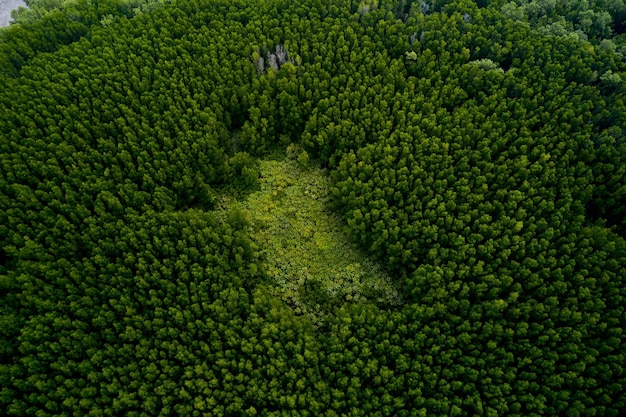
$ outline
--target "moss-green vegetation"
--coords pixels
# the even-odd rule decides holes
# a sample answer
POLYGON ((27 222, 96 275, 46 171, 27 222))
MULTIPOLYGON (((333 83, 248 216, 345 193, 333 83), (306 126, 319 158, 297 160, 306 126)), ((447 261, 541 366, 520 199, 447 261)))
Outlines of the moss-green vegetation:
POLYGON ((225 211, 239 212, 250 224, 250 234, 261 250, 261 255, 264 260, 262 267, 269 279, 270 292, 293 306, 296 313, 307 315, 317 325, 323 324, 326 316, 345 302, 365 302, 370 301, 383 305, 397 305, 402 300, 391 278, 376 261, 372 260, 350 240, 344 229, 340 216, 329 208, 330 180, 326 170, 309 163, 306 151, 298 151, 292 144, 287 151, 289 158, 260 161, 260 189, 250 194, 242 202, 224 198, 221 205, 225 211))

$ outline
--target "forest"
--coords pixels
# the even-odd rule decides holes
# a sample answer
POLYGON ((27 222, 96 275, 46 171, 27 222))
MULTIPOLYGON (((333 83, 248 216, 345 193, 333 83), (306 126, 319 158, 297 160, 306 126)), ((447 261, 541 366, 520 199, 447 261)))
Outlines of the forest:
POLYGON ((0 414, 10 416, 483 416, 622 416, 626 409, 626 9, 624 0, 174 0, 32 1, 0 35, 0 414))

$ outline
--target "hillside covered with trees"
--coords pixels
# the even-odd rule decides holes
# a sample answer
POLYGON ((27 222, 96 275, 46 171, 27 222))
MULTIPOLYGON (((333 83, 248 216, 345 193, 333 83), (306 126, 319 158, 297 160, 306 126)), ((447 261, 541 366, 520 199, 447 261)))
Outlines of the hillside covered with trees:
MULTIPOLYGON (((557 0, 544 14, 531 12, 537 1, 407 0, 209 0, 141 2, 79 1, 23 20, 0 34, 0 415, 148 416, 157 415, 228 416, 621 416, 626 408, 626 64, 618 47, 624 26, 622 1, 592 3, 611 16, 610 31, 570 37, 586 23, 576 7, 566 8, 557 0), (545 28, 558 20, 565 33, 545 28)), ((594 13, 588 30, 600 24, 594 13)))

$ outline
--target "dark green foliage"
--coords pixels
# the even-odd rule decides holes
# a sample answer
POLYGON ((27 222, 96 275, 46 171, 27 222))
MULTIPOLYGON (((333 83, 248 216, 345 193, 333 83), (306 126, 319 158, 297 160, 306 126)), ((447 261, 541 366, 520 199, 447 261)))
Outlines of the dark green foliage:
POLYGON ((100 20, 107 15, 125 16, 130 15, 128 6, 114 1, 98 2, 89 2, 82 0, 70 4, 62 11, 54 9, 39 19, 2 29, 0 33, 0 75, 17 76, 24 65, 27 65, 30 60, 39 54, 49 52, 53 52, 84 37, 89 37, 94 27, 100 26, 100 20))
POLYGON ((165 5, 133 16, 115 2, 77 3, 78 14, 54 12, 30 25, 6 30, 1 45, 0 156, 0 415, 354 415, 373 416, 620 415, 626 407, 625 304, 626 290, 624 92, 625 66, 614 48, 577 41, 571 37, 549 37, 500 15, 501 2, 445 1, 424 2, 202 0, 165 5), (329 299, 318 281, 306 281, 299 289, 302 300, 326 303, 329 314, 321 330, 277 299, 266 285, 281 257, 254 243, 246 214, 232 209, 226 217, 213 213, 226 193, 238 195, 255 189, 260 173, 255 159, 290 143, 299 143, 302 167, 310 156, 331 172, 333 208, 343 217, 347 234, 394 275, 406 303, 394 306, 329 299), (121 16, 102 26, 93 24, 106 15, 121 16))
POLYGON ((491 2, 501 7, 503 14, 511 18, 528 21, 533 25, 538 27, 547 33, 552 33, 558 35, 576 31, 582 36, 595 40, 610 38, 613 33, 623 33, 624 27, 623 19, 626 12, 626 4, 621 0, 594 0, 590 1, 574 0, 536 1, 514 0, 509 2, 497 1, 491 2))
POLYGON ((17 395, 8 410, 10 414, 24 414, 29 410, 44 409, 54 412, 73 409, 87 412, 96 408, 107 414, 125 413, 140 406, 155 410, 164 407, 168 397, 155 398, 155 392, 172 385, 177 386, 186 366, 193 364, 195 356, 208 354, 202 352, 204 342, 219 325, 246 314, 250 306, 249 294, 245 288, 251 288, 255 277, 248 272, 247 263, 252 261, 253 251, 246 237, 229 225, 219 225, 205 213, 192 210, 184 212, 147 213, 118 220, 109 236, 103 234, 96 239, 92 253, 78 261, 63 258, 39 263, 19 279, 23 287, 21 305, 31 316, 21 328, 20 347, 21 360, 12 364, 12 387, 17 395), (40 378, 50 385, 41 385, 40 378))

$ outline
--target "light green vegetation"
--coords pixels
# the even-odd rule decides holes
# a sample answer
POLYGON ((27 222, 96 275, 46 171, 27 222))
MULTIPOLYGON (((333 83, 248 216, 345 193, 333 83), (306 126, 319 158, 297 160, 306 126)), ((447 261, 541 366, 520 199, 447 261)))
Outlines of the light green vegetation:
POLYGON ((298 314, 306 314, 318 326, 322 325, 330 311, 344 302, 372 302, 385 305, 396 305, 401 303, 399 292, 391 278, 377 263, 370 259, 352 243, 344 232, 341 218, 328 207, 330 185, 326 170, 311 165, 306 154, 291 146, 287 152, 288 158, 260 161, 259 189, 240 201, 230 198, 223 198, 221 207, 226 212, 242 214, 250 224, 251 234, 260 248, 264 259, 262 267, 269 277, 269 291, 291 305, 298 314))

